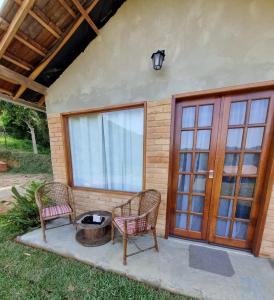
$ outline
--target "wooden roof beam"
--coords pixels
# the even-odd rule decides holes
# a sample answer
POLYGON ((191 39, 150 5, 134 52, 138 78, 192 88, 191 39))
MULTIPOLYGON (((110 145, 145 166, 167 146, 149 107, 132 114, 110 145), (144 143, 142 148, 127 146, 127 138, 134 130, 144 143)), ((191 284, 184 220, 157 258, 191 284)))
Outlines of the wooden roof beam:
MULTIPOLYGON (((59 27, 55 24, 46 16, 42 10, 41 10, 36 6, 34 6, 32 10, 29 10, 29 14, 47 30, 58 39, 61 38, 62 32, 59 27)), ((15 0, 16 3, 21 6, 23 2, 22 0, 15 0)))
POLYGON ((75 5, 81 14, 85 19, 97 35, 99 34, 99 30, 92 20, 91 19, 88 13, 83 7, 78 0, 72 0, 72 1, 75 5))
POLYGON ((31 102, 29 102, 23 99, 19 99, 16 101, 13 100, 12 96, 6 95, 2 93, 1 94, 1 89, 0 91, 0 100, 15 104, 16 105, 23 106, 29 108, 45 113, 46 111, 45 107, 40 107, 36 104, 31 102))
MULTIPOLYGON (((46 49, 36 42, 29 37, 24 33, 19 30, 18 30, 15 36, 13 37, 23 44, 38 54, 44 57, 45 57, 47 53, 47 49, 46 49)), ((10 24, 7 21, 1 17, 0 18, 0 29, 4 31, 7 31, 10 24)))
POLYGON ((37 105, 40 107, 43 107, 45 103, 45 96, 42 96, 38 102, 37 101, 37 105))
POLYGON ((31 65, 17 57, 12 54, 8 52, 5 53, 7 54, 4 54, 2 58, 5 59, 5 60, 10 62, 19 67, 28 71, 29 71, 34 68, 31 65))
POLYGON ((37 21, 46 29, 51 33, 57 38, 61 38, 62 33, 61 29, 48 18, 46 14, 36 6, 34 6, 32 11, 30 11, 30 15, 37 21))
POLYGON ((10 44, 16 33, 19 28, 32 7, 35 1, 36 0, 25 0, 21 2, 23 3, 22 4, 17 11, 15 15, 6 32, 1 40, 0 45, 0 58, 3 56, 6 50, 10 44))
POLYGON ((24 32, 18 32, 14 39, 16 39, 23 44, 38 54, 44 57, 46 56, 48 51, 43 47, 41 45, 34 41, 23 33, 24 32))
POLYGON ((0 78, 1 78, 9 82, 26 86, 26 87, 44 95, 45 95, 47 91, 47 87, 39 83, 34 81, 29 78, 10 69, 2 65, 0 65, 0 78))
POLYGON ((3 88, 0 88, 0 93, 7 95, 12 97, 13 96, 12 92, 3 88))
POLYGON ((77 16, 75 12, 73 10, 68 4, 66 1, 67 0, 58 0, 59 2, 66 10, 73 18, 76 18, 77 16))
MULTIPOLYGON (((81 15, 75 22, 72 26, 68 31, 62 40, 56 46, 44 61, 30 74, 28 78, 32 80, 35 80, 39 75, 48 65, 52 60, 59 52, 74 33, 79 27, 85 19, 83 15, 81 15)), ((21 85, 13 99, 15 99, 19 98, 22 94, 23 94, 27 87, 25 85, 21 85)), ((91 4, 86 10, 88 14, 92 11, 92 10, 97 4, 99 0, 94 0, 91 4)))

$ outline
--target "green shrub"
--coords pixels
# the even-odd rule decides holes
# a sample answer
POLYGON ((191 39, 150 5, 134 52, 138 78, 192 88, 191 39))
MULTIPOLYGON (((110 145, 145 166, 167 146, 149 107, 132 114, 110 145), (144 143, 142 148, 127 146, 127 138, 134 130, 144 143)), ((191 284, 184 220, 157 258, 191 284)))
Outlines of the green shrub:
POLYGON ((42 154, 38 154, 34 155, 34 154, 28 152, 10 151, 1 151, 0 149, 0 160, 2 160, 6 161, 9 165, 13 164, 14 165, 10 170, 10 172, 17 173, 33 174, 38 173, 46 173, 51 174, 52 172, 51 160, 50 155, 42 154))
POLYGON ((43 183, 35 181, 32 181, 26 188, 24 194, 20 194, 16 188, 12 187, 13 198, 15 199, 15 202, 1 201, 9 204, 13 206, 10 210, 8 210, 6 214, 1 217, 2 221, 7 227, 22 231, 26 231, 32 228, 36 227, 40 224, 39 215, 39 211, 35 201, 35 190, 43 183))

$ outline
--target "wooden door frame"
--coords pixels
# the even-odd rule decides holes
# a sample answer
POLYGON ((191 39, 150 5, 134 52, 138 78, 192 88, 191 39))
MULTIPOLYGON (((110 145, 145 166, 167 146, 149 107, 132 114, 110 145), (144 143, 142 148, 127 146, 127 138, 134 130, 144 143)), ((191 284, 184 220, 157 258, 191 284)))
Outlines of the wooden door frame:
MULTIPOLYGON (((232 95, 250 92, 268 91, 272 93, 272 102, 274 97, 274 80, 272 81, 267 81, 242 85, 206 90, 176 94, 172 96, 171 107, 171 115, 170 138, 169 160, 168 185, 166 219, 165 238, 168 238, 170 229, 172 192, 172 183, 174 158, 173 155, 174 151, 175 133, 176 105, 178 102, 203 99, 214 96, 215 97, 222 97, 228 95, 232 95)), ((259 256, 265 224, 269 205, 274 181, 274 120, 271 125, 270 134, 272 138, 269 149, 266 150, 268 158, 268 163, 270 167, 267 170, 264 179, 262 202, 260 207, 251 250, 255 256, 259 256)))

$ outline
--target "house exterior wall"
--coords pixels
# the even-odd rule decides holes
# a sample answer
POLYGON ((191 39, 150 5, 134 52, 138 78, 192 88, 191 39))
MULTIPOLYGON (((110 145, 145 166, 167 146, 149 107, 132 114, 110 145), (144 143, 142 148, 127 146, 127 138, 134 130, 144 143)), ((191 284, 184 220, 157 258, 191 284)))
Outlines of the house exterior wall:
MULTIPOLYGON (((171 95, 187 91, 193 91, 274 79, 274 58, 273 54, 274 40, 274 1, 262 0, 240 0, 236 1, 218 0, 169 0, 128 0, 100 32, 100 34, 49 89, 46 99, 52 155, 53 170, 55 180, 67 182, 64 151, 64 140, 60 113, 147 100, 147 121, 145 183, 145 188, 155 188, 161 190, 162 198, 158 223, 158 233, 164 236, 166 217, 171 111, 171 95), (152 69, 150 55, 158 49, 165 49, 167 54, 163 69, 157 72, 152 69)), ((129 196, 106 192, 95 192, 84 190, 74 190, 77 214, 92 208, 108 210, 126 200, 129 196)), ((273 192, 268 212, 261 250, 261 254, 274 258, 274 192, 273 192)))
MULTIPOLYGON (((145 189, 152 188, 161 191, 161 203, 159 211, 157 228, 158 234, 162 236, 165 234, 166 216, 168 178, 169 156, 170 131, 171 113, 171 100, 164 100, 160 101, 152 101, 147 103, 147 123, 145 161, 146 161, 145 170, 145 189)), ((62 118, 60 114, 48 114, 48 123, 49 129, 54 180, 67 183, 64 141, 62 126, 62 118)), ((75 189, 74 192, 77 214, 90 210, 99 209, 111 211, 113 207, 123 203, 130 196, 108 192, 97 192, 75 189)))
POLYGON ((48 113, 52 113, 133 102, 143 100, 167 99, 173 94, 188 91, 193 91, 274 79, 274 57, 273 53, 274 43, 274 1, 264 0, 240 0, 236 1, 218 0, 127 0, 117 12, 101 30, 99 35, 48 90, 47 103, 48 113), (152 67, 150 58, 152 53, 159 49, 166 49, 166 58, 162 70, 155 72, 152 67))

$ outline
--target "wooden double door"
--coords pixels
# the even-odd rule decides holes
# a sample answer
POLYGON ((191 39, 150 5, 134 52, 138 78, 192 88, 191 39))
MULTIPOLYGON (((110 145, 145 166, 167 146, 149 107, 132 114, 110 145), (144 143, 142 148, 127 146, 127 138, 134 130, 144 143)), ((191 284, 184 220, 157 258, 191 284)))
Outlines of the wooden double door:
POLYGON ((273 118, 273 105, 272 92, 253 93, 193 100, 186 100, 176 103, 175 116, 175 125, 173 154, 170 217, 169 233, 173 235, 203 240, 214 243, 248 249, 252 247, 253 239, 260 207, 262 187, 272 133, 271 129, 273 118))

